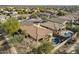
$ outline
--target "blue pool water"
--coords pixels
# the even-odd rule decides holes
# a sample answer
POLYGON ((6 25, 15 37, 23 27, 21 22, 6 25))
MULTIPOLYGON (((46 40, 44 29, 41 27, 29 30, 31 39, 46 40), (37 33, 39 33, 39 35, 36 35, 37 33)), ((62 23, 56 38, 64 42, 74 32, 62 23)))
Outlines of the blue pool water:
MULTIPOLYGON (((62 42, 62 38, 60 36, 56 36, 55 38, 54 36, 54 39, 51 40, 56 44, 60 44, 62 42)), ((71 32, 65 32, 64 35, 66 39, 70 38, 71 39, 67 42, 71 42, 73 33, 71 32)))

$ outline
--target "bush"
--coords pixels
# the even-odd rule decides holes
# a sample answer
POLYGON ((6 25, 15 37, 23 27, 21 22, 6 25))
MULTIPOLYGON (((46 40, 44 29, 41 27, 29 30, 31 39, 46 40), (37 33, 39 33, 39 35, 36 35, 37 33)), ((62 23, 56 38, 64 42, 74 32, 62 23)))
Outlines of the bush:
POLYGON ((14 44, 17 43, 21 43, 22 41, 25 37, 24 35, 18 34, 20 35, 15 35, 11 37, 9 42, 14 44))
POLYGON ((59 16, 63 16, 66 15, 65 11, 59 10, 58 11, 57 15, 59 16))
POLYGON ((74 32, 78 32, 79 30, 79 25, 69 24, 66 24, 66 29, 72 30, 74 32), (76 26, 74 27, 72 27, 72 25, 76 26))
POLYGON ((9 34, 13 34, 13 33, 18 31, 20 27, 20 23, 18 22, 19 21, 14 18, 9 18, 6 22, 2 24, 2 26, 5 32, 9 34))
POLYGON ((79 55, 79 42, 75 48, 76 53, 78 53, 79 55))
POLYGON ((31 16, 31 18, 37 18, 38 17, 36 13, 32 13, 31 16))
POLYGON ((52 43, 48 42, 45 43, 36 49, 35 48, 31 51, 34 53, 41 54, 42 53, 46 53, 46 54, 51 52, 51 51, 54 47, 53 48, 52 43))

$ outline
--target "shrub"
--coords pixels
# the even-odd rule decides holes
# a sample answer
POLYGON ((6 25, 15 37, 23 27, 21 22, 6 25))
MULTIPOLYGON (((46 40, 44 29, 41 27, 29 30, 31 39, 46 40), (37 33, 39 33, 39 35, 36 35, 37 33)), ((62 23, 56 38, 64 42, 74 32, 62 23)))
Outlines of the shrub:
POLYGON ((14 44, 15 43, 21 43, 22 41, 25 37, 24 35, 18 34, 20 35, 15 35, 11 37, 9 42, 14 44))
POLYGON ((48 42, 45 43, 41 45, 41 46, 36 49, 34 48, 32 51, 32 52, 40 54, 42 53, 46 53, 46 54, 51 52, 51 51, 54 47, 53 48, 52 43, 48 42))
POLYGON ((75 48, 76 53, 78 53, 79 55, 79 42, 75 48))
POLYGON ((19 21, 14 18, 9 18, 6 22, 2 24, 2 26, 5 32, 9 34, 14 34, 12 33, 17 32, 20 27, 20 23, 18 22, 19 21))

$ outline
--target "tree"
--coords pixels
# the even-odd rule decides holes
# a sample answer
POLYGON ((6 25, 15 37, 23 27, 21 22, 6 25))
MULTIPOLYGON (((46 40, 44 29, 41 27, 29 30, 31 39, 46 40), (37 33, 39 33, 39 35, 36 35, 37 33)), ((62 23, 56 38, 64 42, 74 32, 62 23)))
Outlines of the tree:
POLYGON ((31 18, 37 18, 38 17, 36 13, 32 13, 31 16, 31 18))
POLYGON ((58 10, 57 16, 58 14, 58 16, 62 16, 66 15, 66 12, 62 10, 58 10))
POLYGON ((2 26, 5 32, 9 34, 13 34, 14 32, 18 31, 18 30, 20 27, 20 23, 18 22, 19 21, 14 18, 9 18, 6 22, 2 24, 2 26))

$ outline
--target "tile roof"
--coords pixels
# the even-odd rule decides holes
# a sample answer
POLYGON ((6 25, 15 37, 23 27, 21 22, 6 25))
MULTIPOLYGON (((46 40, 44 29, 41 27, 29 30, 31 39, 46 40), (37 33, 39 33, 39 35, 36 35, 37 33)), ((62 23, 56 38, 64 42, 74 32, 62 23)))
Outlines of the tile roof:
POLYGON ((46 37, 45 36, 50 34, 51 32, 52 34, 52 31, 42 27, 42 28, 37 27, 32 25, 23 25, 20 27, 21 29, 22 30, 29 34, 32 38, 40 40, 39 39, 46 37), (38 34, 38 38, 37 36, 38 34))
POLYGON ((61 24, 52 22, 48 21, 49 22, 41 23, 41 26, 46 27, 52 30, 58 30, 62 28, 64 26, 61 24))

